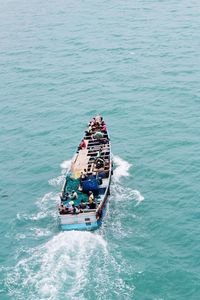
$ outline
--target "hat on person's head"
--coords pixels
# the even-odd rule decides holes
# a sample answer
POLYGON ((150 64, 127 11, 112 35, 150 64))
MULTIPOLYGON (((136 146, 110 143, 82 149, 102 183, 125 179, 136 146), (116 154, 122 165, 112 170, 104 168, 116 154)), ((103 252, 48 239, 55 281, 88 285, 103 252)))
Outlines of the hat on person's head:
POLYGON ((72 205, 74 204, 74 201, 70 201, 69 204, 72 205))

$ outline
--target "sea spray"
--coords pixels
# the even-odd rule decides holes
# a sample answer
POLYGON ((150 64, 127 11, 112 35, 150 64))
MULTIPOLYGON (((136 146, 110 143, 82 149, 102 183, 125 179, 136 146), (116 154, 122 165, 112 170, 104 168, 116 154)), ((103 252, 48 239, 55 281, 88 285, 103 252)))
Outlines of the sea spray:
MULTIPOLYGON (((90 287, 90 281, 95 282, 99 292, 97 299, 104 299, 104 293, 111 296, 120 288, 122 294, 130 296, 134 291, 134 286, 130 286, 120 278, 120 274, 126 270, 131 273, 133 268, 128 267, 123 259, 119 263, 109 252, 106 241, 103 237, 106 233, 103 221, 103 228, 94 233, 86 232, 62 232, 57 234, 44 244, 34 248, 26 250, 22 249, 22 254, 18 253, 19 260, 13 270, 9 269, 7 273, 6 283, 11 297, 15 296, 16 300, 26 298, 32 300, 36 298, 41 299, 49 299, 56 300, 61 297, 72 299, 87 299, 86 287, 90 287), (111 276, 110 271, 111 269, 119 274, 115 282, 111 283, 109 289, 106 283, 111 276), (94 265, 101 266, 96 269, 92 269, 94 265)), ((131 205, 130 201, 135 200, 137 203, 142 197, 138 191, 133 189, 128 188, 120 183, 120 178, 129 176, 129 169, 131 166, 128 162, 117 156, 114 156, 114 164, 116 165, 111 186, 111 191, 110 200, 112 211, 109 210, 109 204, 105 221, 111 228, 116 237, 128 236, 129 230, 123 231, 123 220, 125 213, 121 207, 122 199, 131 205), (110 219, 111 214, 118 215, 118 218, 110 219)), ((42 220, 49 217, 57 218, 57 213, 55 203, 59 201, 59 193, 51 191, 36 201, 38 212, 34 214, 18 215, 18 221, 34 222, 39 226, 30 227, 30 231, 28 235, 17 234, 16 239, 23 241, 24 238, 49 238, 52 234, 51 224, 48 222, 45 229, 40 223, 42 220)), ((70 165, 69 160, 62 165, 61 174, 70 165)), ((60 185, 60 181, 55 181, 57 184, 52 186, 60 185)))
POLYGON ((117 156, 113 156, 113 161, 116 166, 114 170, 114 174, 112 178, 113 180, 114 181, 119 182, 119 181, 121 177, 125 177, 129 176, 129 172, 128 172, 131 166, 132 165, 118 156, 116 155, 117 156))
POLYGON ((91 257, 95 257, 98 255, 104 256, 108 255, 107 244, 105 240, 99 235, 93 234, 89 232, 62 232, 53 237, 53 238, 43 245, 31 250, 29 257, 19 261, 13 270, 8 270, 7 279, 6 281, 10 296, 15 296, 15 299, 26 298, 30 300, 38 298, 39 299, 48 299, 57 300, 60 293, 67 294, 69 298, 74 296, 78 292, 85 287, 88 281, 86 274, 88 274, 91 267, 91 257), (20 290, 17 288, 21 286, 20 290))
MULTIPOLYGON (((136 205, 137 205, 144 200, 144 198, 138 190, 136 189, 126 187, 126 185, 122 185, 119 180, 123 177, 128 177, 129 175, 129 169, 130 169, 132 165, 128 162, 120 157, 116 155, 114 156, 113 157, 113 161, 116 167, 114 169, 114 173, 112 179, 111 191, 111 195, 114 194, 116 200, 116 197, 121 200, 125 198, 128 199, 133 199, 137 201, 136 205)), ((133 181, 133 185, 134 187, 134 183, 133 181)))

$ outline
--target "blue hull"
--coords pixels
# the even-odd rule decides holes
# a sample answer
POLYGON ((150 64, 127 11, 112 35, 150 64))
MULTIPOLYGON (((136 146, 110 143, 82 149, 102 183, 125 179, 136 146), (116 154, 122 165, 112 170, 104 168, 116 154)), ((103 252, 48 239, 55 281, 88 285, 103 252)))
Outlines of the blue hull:
POLYGON ((84 224, 86 223, 76 224, 60 224, 60 227, 62 231, 69 231, 73 230, 78 231, 93 231, 98 229, 102 224, 103 219, 106 213, 107 207, 107 202, 102 211, 102 215, 96 223, 92 223, 89 225, 84 224))
POLYGON ((100 225, 96 224, 95 226, 95 224, 87 225, 83 223, 81 224, 69 224, 71 225, 65 224, 61 224, 60 226, 62 231, 69 231, 73 230, 84 231, 92 231, 98 229, 100 225))

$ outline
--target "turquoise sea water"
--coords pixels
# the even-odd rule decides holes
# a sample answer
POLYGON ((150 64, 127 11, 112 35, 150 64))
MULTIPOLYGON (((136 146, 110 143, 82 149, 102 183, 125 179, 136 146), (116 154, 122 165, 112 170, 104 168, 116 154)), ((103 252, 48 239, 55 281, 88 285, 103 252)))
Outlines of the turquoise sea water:
POLYGON ((0 156, 0 199, 1 203, 0 216, 0 299, 25 300, 46 299, 53 300, 128 299, 143 300, 200 299, 199 200, 200 99, 199 94, 200 71, 199 0, 165 1, 142 0, 112 1, 55 0, 43 1, 7 0, 0 3, 0 156), (108 210, 102 228, 94 233, 86 232, 59 232, 56 207, 65 171, 89 120, 96 113, 102 114, 106 120, 111 136, 115 167, 108 210))

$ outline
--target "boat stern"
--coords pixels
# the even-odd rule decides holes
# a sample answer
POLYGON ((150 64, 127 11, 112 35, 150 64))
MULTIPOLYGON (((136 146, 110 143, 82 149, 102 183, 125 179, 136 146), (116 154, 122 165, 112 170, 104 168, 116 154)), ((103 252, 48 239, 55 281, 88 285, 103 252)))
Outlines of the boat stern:
POLYGON ((96 215, 96 213, 78 213, 80 214, 75 214, 59 215, 60 220, 60 224, 61 230, 65 231, 74 230, 82 230, 91 231, 97 229, 99 226, 99 222, 97 222, 96 215))

